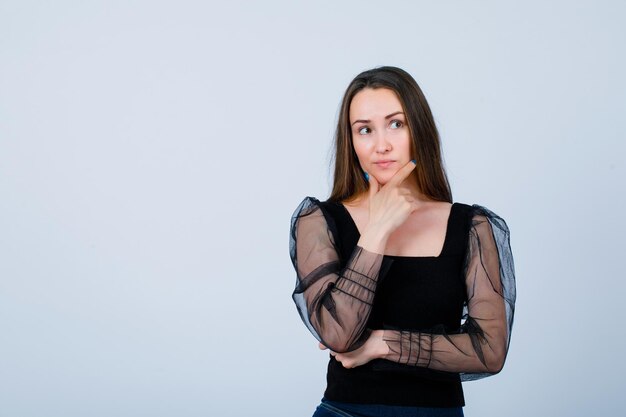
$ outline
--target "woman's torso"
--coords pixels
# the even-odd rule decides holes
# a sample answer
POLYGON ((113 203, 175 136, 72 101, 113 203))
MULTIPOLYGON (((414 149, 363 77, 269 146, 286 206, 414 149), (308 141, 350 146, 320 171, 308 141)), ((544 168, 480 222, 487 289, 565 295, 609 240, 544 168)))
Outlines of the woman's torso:
MULTIPOLYGON (((437 248, 431 241, 431 247, 421 246, 439 255, 416 256, 385 255, 385 273, 379 284, 367 325, 371 329, 398 329, 439 333, 453 333, 459 330, 466 294, 463 272, 469 226, 469 205, 454 203, 444 219, 445 232, 437 248)), ((400 364, 384 360, 375 360, 357 368, 346 369, 331 356, 328 367, 326 397, 331 400, 358 403, 440 407, 463 406, 464 402, 459 374, 439 372, 400 364)), ((338 202, 322 202, 322 209, 329 222, 342 263, 346 262, 358 242, 360 235, 357 225, 346 207, 338 202)), ((409 246, 397 245, 394 253, 406 253, 407 249, 414 250, 420 246, 409 246)), ((432 227, 442 233, 441 225, 434 221, 432 227)))

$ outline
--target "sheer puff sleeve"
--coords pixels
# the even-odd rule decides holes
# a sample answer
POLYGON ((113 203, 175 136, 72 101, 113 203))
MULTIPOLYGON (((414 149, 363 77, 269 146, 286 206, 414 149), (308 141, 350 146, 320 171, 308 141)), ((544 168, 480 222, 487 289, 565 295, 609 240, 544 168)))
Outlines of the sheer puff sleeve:
POLYGON ((323 344, 332 350, 341 353, 355 350, 366 341, 370 333, 366 326, 380 275, 387 261, 382 254, 370 252, 357 245, 346 263, 341 260, 334 236, 334 224, 331 218, 326 216, 319 201, 307 196, 295 211, 291 219, 290 254, 297 276, 296 285, 292 297, 303 321, 312 334, 323 344))
POLYGON ((504 220, 484 207, 474 205, 470 225, 464 269, 467 298, 464 308, 463 322, 458 333, 452 334, 441 334, 396 330, 384 330, 383 338, 389 348, 389 352, 385 359, 403 364, 450 372, 459 372, 463 381, 474 380, 497 373, 502 369, 508 350, 513 322, 514 306, 516 296, 514 267, 510 244, 508 228, 504 220))

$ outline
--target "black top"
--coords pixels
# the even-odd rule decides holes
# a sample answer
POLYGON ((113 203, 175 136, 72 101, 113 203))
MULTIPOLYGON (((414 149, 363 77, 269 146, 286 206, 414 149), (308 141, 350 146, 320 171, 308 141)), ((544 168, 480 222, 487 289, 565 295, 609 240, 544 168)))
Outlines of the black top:
POLYGON ((341 203, 305 198, 292 217, 291 252, 298 278, 293 297, 305 324, 320 341, 336 352, 352 351, 362 345, 369 335, 370 329, 385 329, 385 339, 392 352, 386 359, 377 359, 356 368, 347 369, 331 355, 329 360, 325 397, 334 401, 357 403, 436 407, 463 406, 464 402, 461 380, 475 379, 498 372, 502 365, 510 337, 515 294, 512 259, 508 242, 508 230, 504 221, 483 207, 456 203, 452 204, 442 251, 438 256, 418 257, 390 256, 371 253, 356 245, 361 235, 348 212, 341 203))

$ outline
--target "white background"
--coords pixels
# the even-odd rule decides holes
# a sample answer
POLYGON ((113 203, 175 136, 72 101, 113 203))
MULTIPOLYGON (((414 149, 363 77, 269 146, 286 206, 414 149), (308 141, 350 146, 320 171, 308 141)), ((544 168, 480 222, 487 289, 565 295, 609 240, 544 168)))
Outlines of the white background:
POLYGON ((60 1, 0 0, 0 417, 82 416, 310 416, 323 394, 327 356, 301 323, 290 297, 296 278, 288 257, 288 229, 291 213, 305 195, 327 198, 330 184, 330 145, 339 102, 348 83, 358 72, 380 65, 398 65, 412 74, 424 90, 439 126, 455 201, 482 204, 504 217, 511 229, 518 281, 518 301, 510 354, 501 375, 465 385, 467 416, 561 416, 618 415, 623 408, 624 342, 623 332, 625 200, 626 65, 624 55, 626 6, 620 1, 346 1, 342 2, 60 1))

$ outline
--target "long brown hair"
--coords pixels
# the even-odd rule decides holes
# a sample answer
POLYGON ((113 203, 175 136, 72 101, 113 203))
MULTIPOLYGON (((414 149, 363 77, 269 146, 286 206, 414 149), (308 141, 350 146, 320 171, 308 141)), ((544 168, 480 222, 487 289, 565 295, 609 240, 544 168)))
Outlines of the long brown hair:
POLYGON ((352 135, 349 118, 350 104, 357 93, 366 88, 386 88, 396 92, 406 117, 411 138, 411 150, 413 158, 416 162, 414 173, 410 178, 414 178, 419 190, 432 200, 452 202, 451 191, 442 160, 440 138, 429 106, 423 93, 415 80, 405 71, 396 67, 385 66, 362 72, 349 84, 342 101, 335 136, 334 173, 333 188, 329 200, 337 202, 351 199, 368 190, 369 184, 365 179, 352 144, 352 135))

